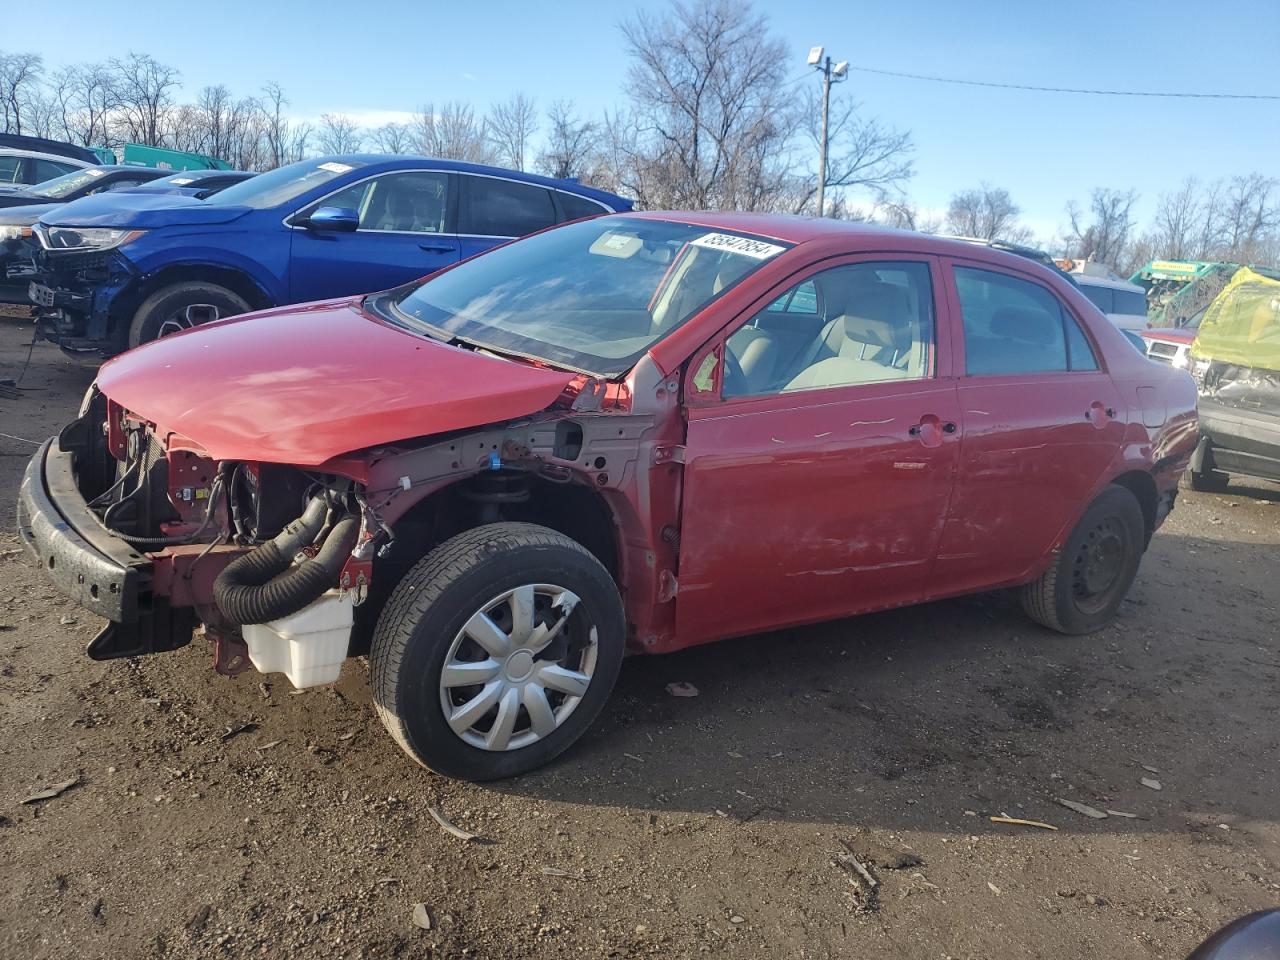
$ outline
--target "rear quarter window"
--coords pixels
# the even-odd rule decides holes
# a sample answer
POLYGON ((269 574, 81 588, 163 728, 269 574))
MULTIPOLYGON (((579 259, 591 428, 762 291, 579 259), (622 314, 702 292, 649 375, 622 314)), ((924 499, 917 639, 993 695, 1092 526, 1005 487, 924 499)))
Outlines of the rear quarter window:
POLYGON ((460 218, 460 232, 464 234, 500 237, 518 237, 550 226, 557 221, 550 190, 540 186, 490 177, 465 176, 461 178, 465 182, 463 208, 460 218))
POLYGON ((575 220, 608 212, 602 205, 594 201, 573 194, 557 191, 557 195, 563 214, 563 221, 575 220))

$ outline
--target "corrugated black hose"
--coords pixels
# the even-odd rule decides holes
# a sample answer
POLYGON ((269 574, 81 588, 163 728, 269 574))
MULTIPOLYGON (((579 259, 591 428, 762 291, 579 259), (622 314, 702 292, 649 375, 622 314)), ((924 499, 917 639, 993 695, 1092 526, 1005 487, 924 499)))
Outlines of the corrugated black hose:
POLYGON ((294 565, 293 560, 297 551, 318 533, 324 522, 326 510, 323 498, 316 498, 301 518, 290 525, 276 538, 231 562, 217 577, 214 584, 214 600, 222 615, 233 624, 265 623, 300 611, 338 583, 338 578, 359 534, 360 518, 349 516, 335 523, 315 557, 294 565))

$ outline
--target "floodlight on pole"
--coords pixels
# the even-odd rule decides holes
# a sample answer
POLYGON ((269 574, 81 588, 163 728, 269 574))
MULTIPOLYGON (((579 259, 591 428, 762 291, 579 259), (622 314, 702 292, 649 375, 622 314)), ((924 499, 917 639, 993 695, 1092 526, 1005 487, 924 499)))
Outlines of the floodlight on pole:
POLYGON ((819 170, 817 193, 817 213, 821 218, 825 211, 825 183, 827 176, 828 124, 830 89, 832 83, 847 79, 849 61, 841 61, 833 65, 830 56, 824 56, 824 46, 814 46, 809 51, 807 62, 821 73, 823 85, 821 123, 819 170))

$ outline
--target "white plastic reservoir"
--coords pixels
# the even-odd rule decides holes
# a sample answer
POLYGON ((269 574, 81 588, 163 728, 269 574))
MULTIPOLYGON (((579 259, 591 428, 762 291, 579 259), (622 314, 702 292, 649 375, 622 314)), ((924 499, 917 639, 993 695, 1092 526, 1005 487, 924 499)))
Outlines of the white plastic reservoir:
POLYGON ((244 625, 241 630, 251 662, 262 673, 282 672, 286 675, 295 688, 303 688, 335 682, 347 654, 353 621, 354 593, 331 589, 309 605, 293 615, 265 623, 244 625))

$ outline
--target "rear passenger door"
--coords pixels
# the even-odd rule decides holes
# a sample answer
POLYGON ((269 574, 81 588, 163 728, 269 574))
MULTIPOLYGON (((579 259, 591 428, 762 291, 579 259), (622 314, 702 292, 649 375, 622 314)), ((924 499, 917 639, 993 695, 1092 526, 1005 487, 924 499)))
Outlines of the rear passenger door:
POLYGON ((551 190, 540 185, 493 176, 474 174, 460 174, 459 229, 462 258, 468 257, 511 239, 543 229, 557 223, 558 216, 551 190))
POLYGON ((398 286, 457 262, 460 256, 459 238, 452 232, 454 177, 448 172, 423 170, 389 173, 361 180, 312 203, 289 219, 292 230, 290 265, 290 295, 294 303, 373 292, 398 286), (353 210, 361 217, 357 232, 345 233, 310 229, 299 225, 319 207, 335 207, 353 210))
POLYGON ((962 442, 955 490, 928 596, 939 596, 1022 582, 1033 575, 1058 536, 1077 516, 1119 447, 1124 431, 1118 391, 1098 360, 1101 355, 1072 311, 1040 277, 986 264, 951 261, 947 271, 956 341, 962 442))
POLYGON ((832 260, 763 297, 724 337, 693 356, 686 385, 687 425, 676 619, 681 643, 691 643, 914 602, 923 594, 946 514, 959 446, 955 384, 950 375, 945 324, 938 323, 935 293, 943 286, 934 258, 889 255, 832 260), (801 338, 778 336, 789 325, 801 338))

